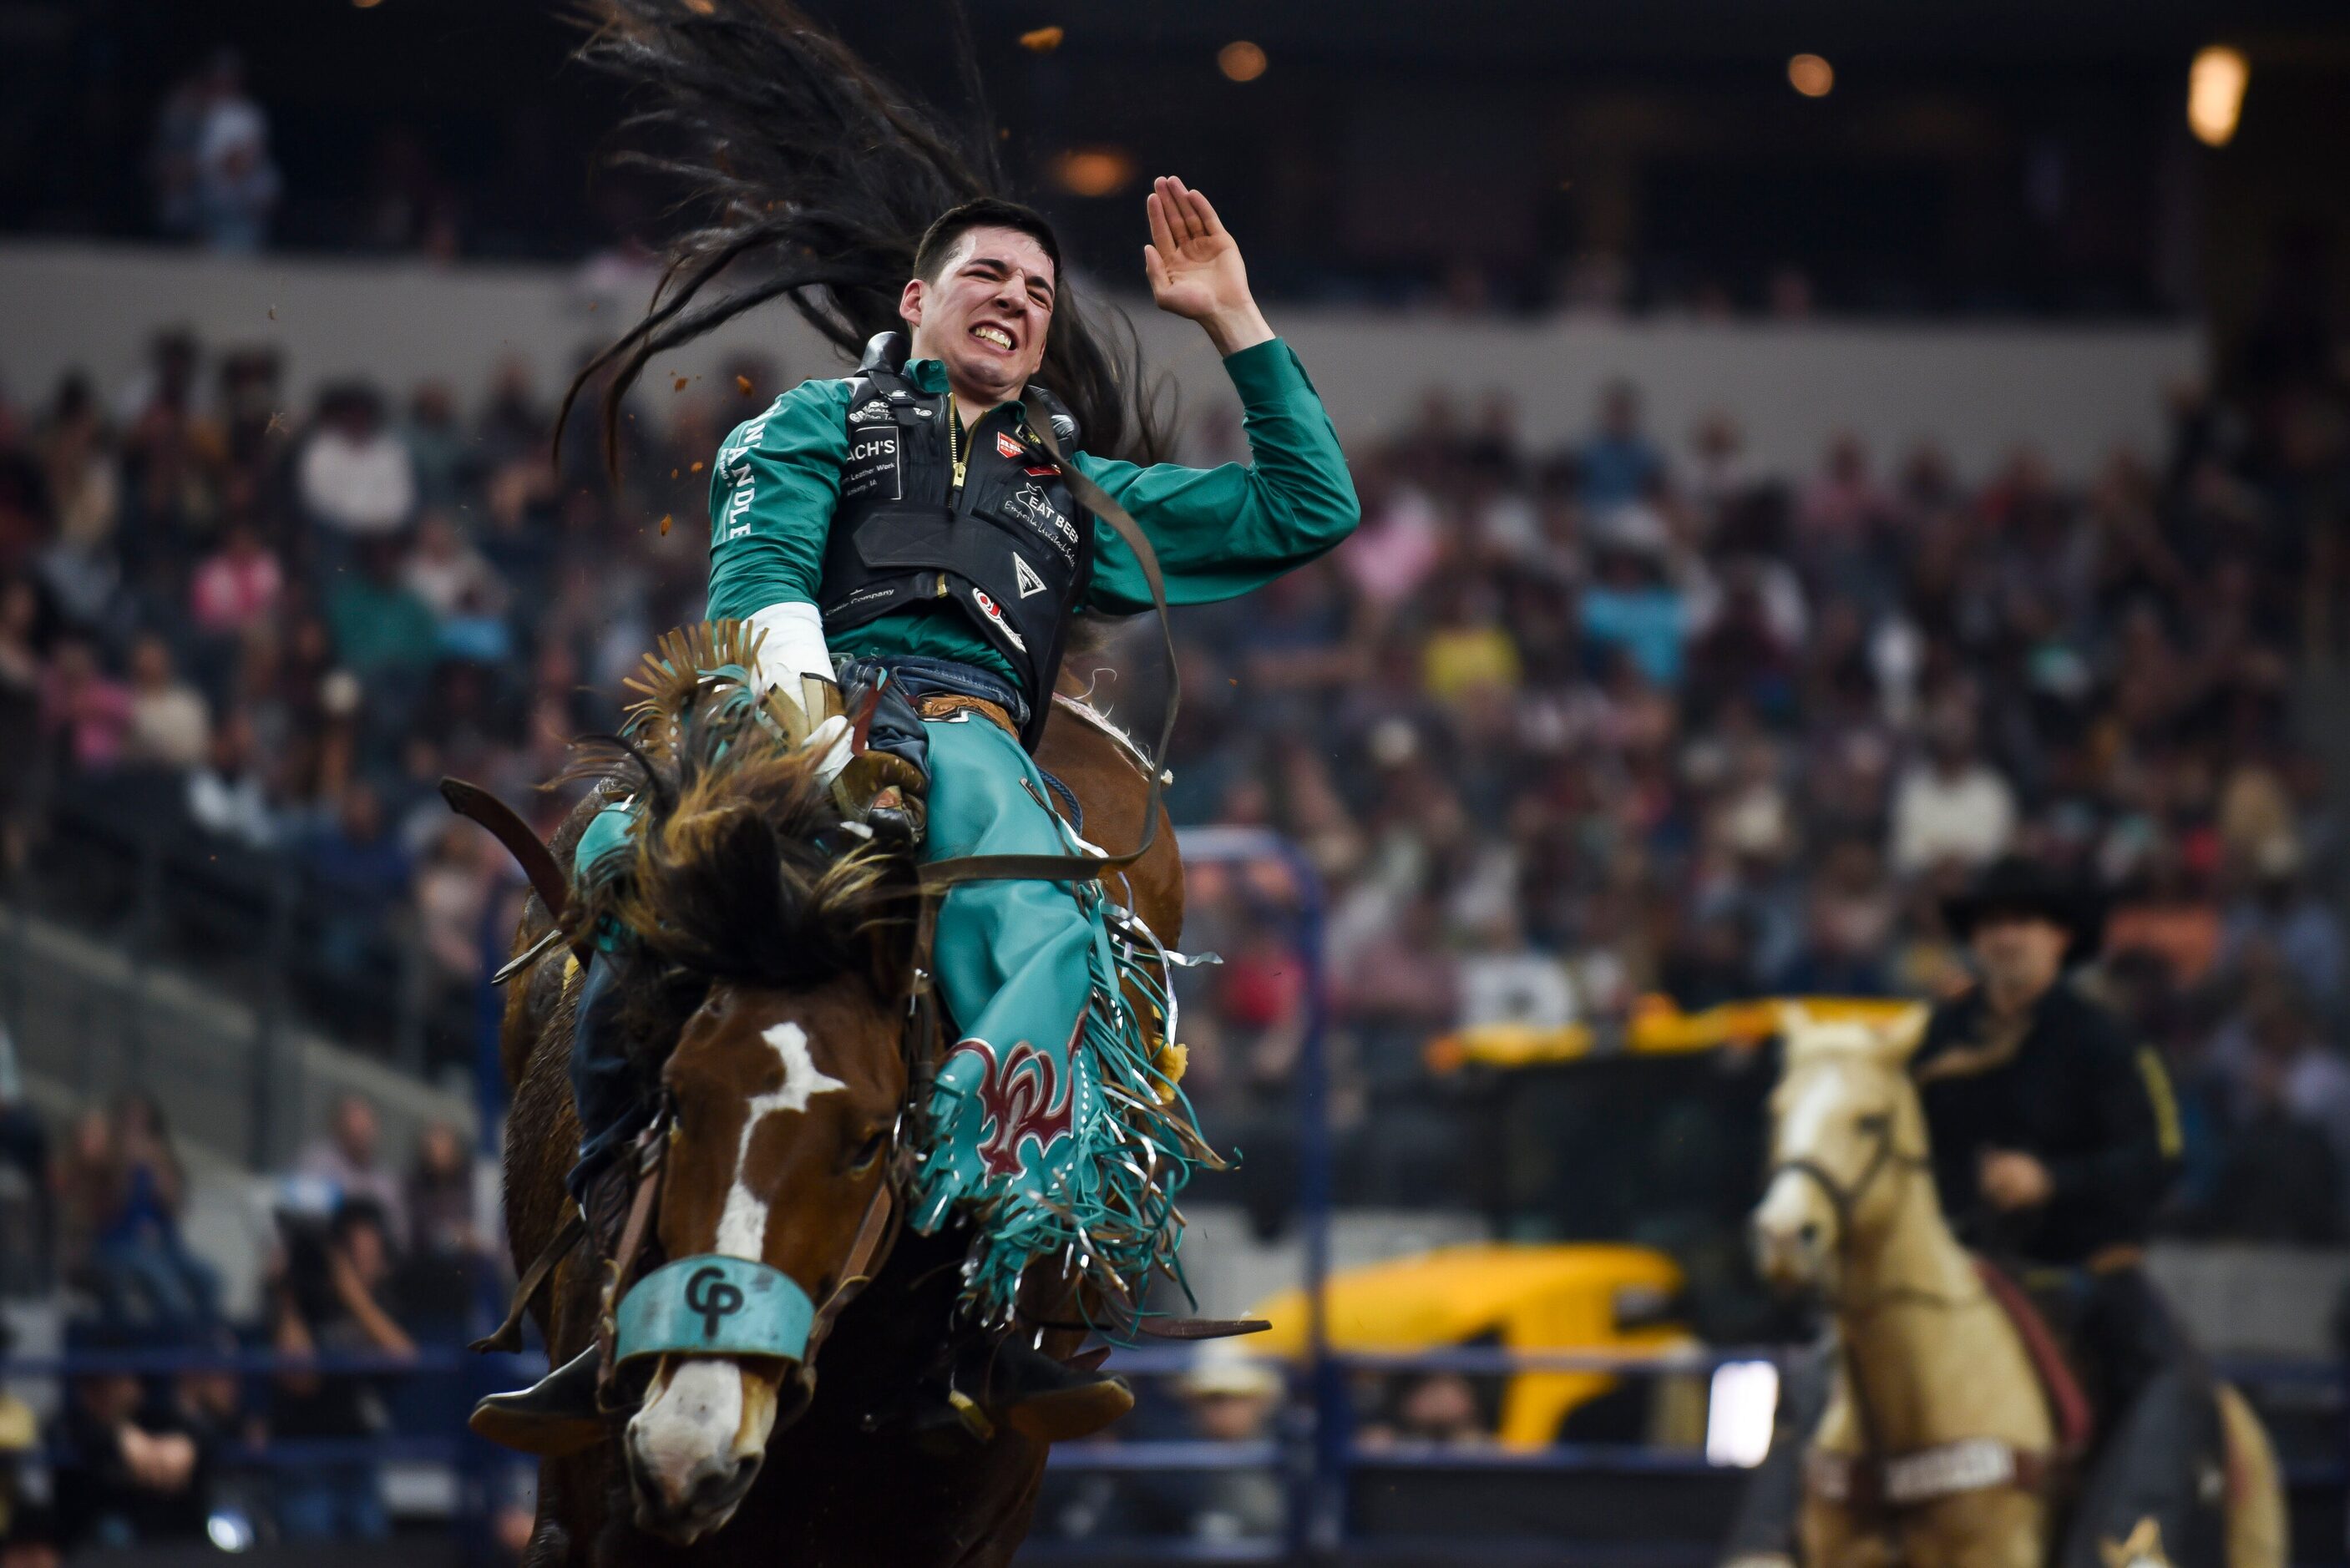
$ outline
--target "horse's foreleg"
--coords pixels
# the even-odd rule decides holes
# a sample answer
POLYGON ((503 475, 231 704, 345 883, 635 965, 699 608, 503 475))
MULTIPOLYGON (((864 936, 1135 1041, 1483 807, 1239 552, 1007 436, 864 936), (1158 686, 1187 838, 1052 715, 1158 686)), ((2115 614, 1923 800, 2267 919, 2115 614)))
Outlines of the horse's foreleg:
POLYGON ((523 1568, 588 1568, 582 1541, 565 1522, 563 1500, 566 1460, 544 1459, 539 1462, 535 1523, 523 1560, 523 1568))
POLYGON ((2009 1488, 1956 1494, 1918 1506, 1903 1514, 1899 1529, 1902 1558, 1910 1568, 2042 1568, 2049 1550, 2049 1518, 2046 1504, 2037 1494, 2009 1488))
POLYGON ((1805 1568, 1879 1568, 1894 1560, 1883 1532, 1846 1505, 1807 1494, 1799 1508, 1797 1534, 1805 1568))

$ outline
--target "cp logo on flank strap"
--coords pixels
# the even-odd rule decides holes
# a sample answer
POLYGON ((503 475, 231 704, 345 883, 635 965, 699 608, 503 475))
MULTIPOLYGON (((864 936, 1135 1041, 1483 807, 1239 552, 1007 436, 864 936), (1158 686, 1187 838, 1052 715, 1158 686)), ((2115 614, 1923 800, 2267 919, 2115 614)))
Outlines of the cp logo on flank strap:
POLYGON ((688 1277, 685 1293, 685 1304, 689 1312, 700 1314, 703 1319, 703 1332, 705 1339, 716 1339, 723 1319, 743 1311, 744 1298, 741 1289, 726 1281, 724 1271, 717 1266, 705 1265, 688 1277))
POLYGON ((756 1261, 720 1254, 706 1254, 678 1260, 646 1275, 626 1294, 616 1315, 615 1359, 623 1362, 641 1355, 665 1354, 770 1356, 795 1361, 805 1353, 815 1314, 813 1303, 799 1284, 779 1271, 756 1261))

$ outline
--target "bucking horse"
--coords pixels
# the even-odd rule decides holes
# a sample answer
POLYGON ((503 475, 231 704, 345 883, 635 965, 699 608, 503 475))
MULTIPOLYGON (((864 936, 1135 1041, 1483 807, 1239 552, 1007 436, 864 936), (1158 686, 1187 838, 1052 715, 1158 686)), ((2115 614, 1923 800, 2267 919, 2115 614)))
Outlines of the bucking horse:
MULTIPOLYGON (((510 1244, 532 1316, 558 1363, 602 1337, 611 1417, 592 1447, 542 1462, 530 1568, 756 1563, 767 1568, 924 1568, 1006 1563, 1027 1531, 1045 1449, 1011 1431, 937 1452, 903 1418, 945 1342, 969 1238, 952 1228, 925 1238, 899 1224, 924 1100, 943 1038, 921 975, 925 888, 915 849, 864 832, 804 749, 775 735, 784 705, 738 701, 727 732, 710 734, 711 669, 742 656, 725 625, 671 636, 639 686, 645 698, 610 769, 545 846, 507 817, 501 836, 522 857, 535 888, 516 931, 501 1040, 512 1097, 504 1173, 510 1244), (624 896, 634 929, 657 932, 658 964, 630 985, 624 1027, 662 1107, 647 1138, 615 1262, 582 1237, 564 1174, 579 1140, 567 1070, 583 953, 606 909, 561 874, 590 815, 629 794, 643 809, 624 896), (664 1270, 676 1276, 657 1291, 629 1288, 664 1270)), ((1074 694, 1060 697, 1037 760, 1071 791, 1092 840, 1139 845, 1160 810, 1144 754, 1074 694)), ((1156 831, 1110 889, 1147 930, 1172 943, 1182 924, 1182 882, 1171 832, 1156 831)), ((1043 1350, 1076 1356, 1088 1311, 1069 1284, 1032 1267, 1018 1320, 1043 1350)))

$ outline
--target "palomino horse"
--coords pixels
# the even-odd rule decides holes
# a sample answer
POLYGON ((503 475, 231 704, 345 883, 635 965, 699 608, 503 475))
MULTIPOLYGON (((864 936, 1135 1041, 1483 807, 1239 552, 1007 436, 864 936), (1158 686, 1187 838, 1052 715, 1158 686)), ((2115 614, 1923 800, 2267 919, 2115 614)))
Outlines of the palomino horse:
MULTIPOLYGON (((1759 1269, 1774 1286, 1823 1290, 1833 1311, 1842 1358, 1814 1444, 1798 1534, 1809 1568, 1844 1568, 1897 1561, 1931 1568, 2039 1568, 2054 1560, 2064 1506, 2056 1422, 2022 1334, 1947 1224, 1929 1170, 1926 1121, 1908 1064, 1924 1033, 1925 1009, 1907 1009, 1888 1023, 1822 1015, 1792 1004, 1780 1010, 1786 1060, 1774 1097, 1771 1177, 1752 1221, 1759 1269), (1908 1490, 1909 1499, 1864 1507, 1862 1490, 1888 1494, 1908 1490), (1873 1489, 1832 1483, 1866 1471, 1883 1478, 1873 1489)), ((2286 1529, 2279 1470, 2258 1419, 2233 1388, 2220 1390, 2228 1451, 2228 1568, 2283 1568, 2286 1529)), ((2106 1544, 2108 1568, 2165 1563, 2158 1544, 2140 1539, 2106 1544)))
MULTIPOLYGON (((667 1106, 668 1151, 649 1243, 666 1258, 723 1268, 681 1296, 688 1314, 740 1307, 763 1280, 796 1305, 804 1354, 660 1354, 620 1366, 643 1389, 636 1412, 582 1453, 542 1461, 532 1568, 670 1563, 981 1568, 1008 1562, 1025 1532, 1044 1466, 1044 1447, 1011 1433, 941 1453, 918 1446, 901 1417, 919 1400, 918 1380, 939 1365, 957 1293, 963 1237, 899 1235, 890 1217, 932 1039, 909 1039, 916 973, 914 857, 855 836, 801 754, 767 745, 748 723, 696 748, 663 737, 692 734, 693 681, 655 690, 656 723, 638 729, 645 765, 619 774, 567 820, 550 847, 564 865, 599 798, 632 790, 648 801, 633 870, 634 927, 660 932, 651 959, 627 983, 626 1038, 667 1106)), ((579 1136, 566 1071, 580 971, 557 945, 511 987, 501 1044, 515 1097, 505 1157, 510 1239, 518 1267, 539 1256, 570 1214, 562 1177, 579 1136)), ((1088 709, 1070 702, 1055 711, 1038 760, 1082 802, 1087 836, 1114 845, 1139 840, 1148 780, 1139 754, 1088 709)), ((567 1254, 532 1310, 557 1361, 595 1341, 606 1268, 583 1242, 567 1254)), ((1180 870, 1169 831, 1118 889, 1152 929, 1171 941, 1181 922, 1180 870)), ((1043 1347, 1067 1356, 1078 1345, 1064 1288, 1022 1295, 1043 1347)), ((519 953, 548 940, 550 914, 534 897, 516 939, 519 953)), ((575 943, 588 939, 594 898, 563 922, 575 943)), ((699 645, 687 670, 723 662, 699 645)))

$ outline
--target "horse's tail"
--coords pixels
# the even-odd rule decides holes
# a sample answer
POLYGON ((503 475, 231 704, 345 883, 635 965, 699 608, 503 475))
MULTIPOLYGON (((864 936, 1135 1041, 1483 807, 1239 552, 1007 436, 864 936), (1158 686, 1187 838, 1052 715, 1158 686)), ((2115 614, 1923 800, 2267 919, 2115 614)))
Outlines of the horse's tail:
MULTIPOLYGON (((785 296, 824 337, 852 356, 872 334, 899 326, 897 306, 922 232, 947 209, 975 198, 1009 193, 961 5, 949 0, 945 27, 967 104, 951 118, 886 83, 841 41, 787 0, 589 0, 595 29, 581 57, 636 88, 642 105, 625 125, 640 144, 619 160, 671 179, 700 223, 669 244, 662 280, 644 317, 581 369, 565 394, 564 416, 583 391, 601 381, 601 426, 608 462, 616 464, 622 400, 646 363, 754 306, 785 296), (712 292, 723 273, 743 281, 712 292)), ((1142 386, 1133 329, 1106 330, 1076 307, 1064 278, 1041 374, 1086 430, 1089 452, 1154 462, 1163 443, 1142 386)))

